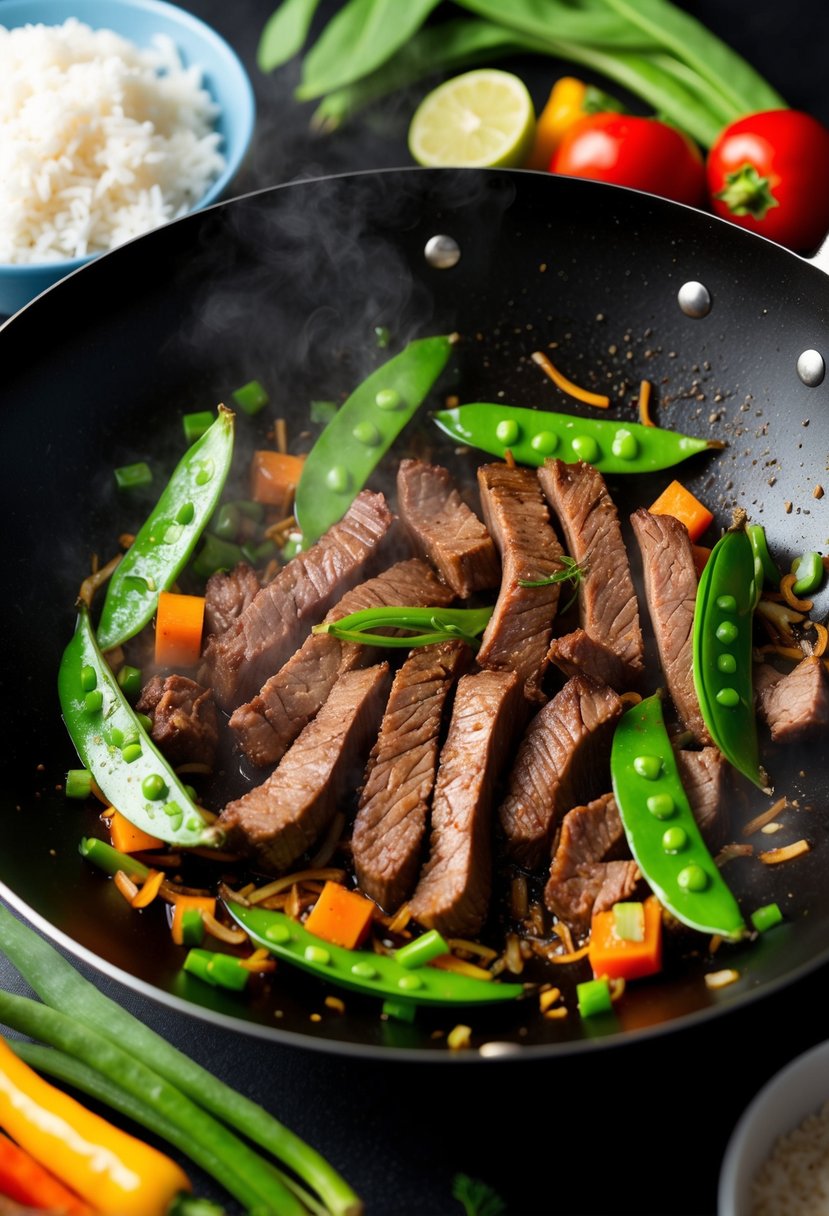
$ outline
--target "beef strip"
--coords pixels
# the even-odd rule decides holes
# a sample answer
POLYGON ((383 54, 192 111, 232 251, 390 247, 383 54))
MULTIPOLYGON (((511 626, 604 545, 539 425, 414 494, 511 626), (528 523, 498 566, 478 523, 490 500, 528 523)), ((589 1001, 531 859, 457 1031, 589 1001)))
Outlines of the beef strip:
POLYGON ((461 497, 448 471, 444 468, 419 460, 407 459, 400 463, 397 476, 398 509, 402 520, 417 550, 432 562, 447 583, 460 598, 468 598, 474 591, 496 587, 500 581, 500 563, 495 546, 484 525, 461 497))
POLYGON ((630 857, 623 826, 613 794, 608 793, 595 800, 572 809, 563 818, 554 847, 549 879, 545 888, 544 898, 548 909, 577 932, 588 930, 593 913, 611 908, 614 903, 629 899, 634 893, 641 877, 638 866, 630 857))
POLYGON ((730 834, 730 767, 718 748, 711 746, 698 751, 679 750, 675 754, 680 777, 696 820, 708 847, 713 852, 717 852, 730 834))
POLYGON ((164 677, 157 675, 151 678, 143 688, 135 707, 136 711, 150 716, 152 720, 151 737, 153 741, 172 764, 197 763, 213 767, 218 740, 218 720, 212 691, 186 677, 174 674, 164 677))
POLYGON ((268 872, 278 873, 286 870, 324 834, 340 803, 357 783, 367 753, 379 726, 389 685, 389 667, 385 663, 343 674, 315 719, 307 725, 272 774, 264 782, 225 807, 217 822, 227 831, 229 848, 254 857, 255 864, 268 872))
POLYGON ((642 556, 645 593, 661 664, 670 696, 683 727, 690 732, 695 743, 705 744, 711 741, 701 713, 692 675, 692 642, 694 613, 698 581, 690 539, 686 526, 673 516, 652 514, 644 507, 631 514, 631 522, 642 556))
MULTIPOLYGON (((260 766, 276 763, 307 723, 313 718, 325 701, 339 676, 350 670, 376 661, 377 649, 363 645, 343 643, 326 634, 311 634, 296 653, 266 682, 255 698, 234 710, 229 724, 242 751, 253 764, 260 766)), ((334 621, 359 610, 393 605, 446 607, 453 601, 454 595, 422 560, 416 558, 399 563, 348 592, 326 616, 326 621, 334 621)))
POLYGON ((609 783, 609 755, 614 727, 622 709, 622 702, 612 689, 585 676, 575 676, 534 716, 522 740, 508 782, 507 794, 499 809, 499 818, 506 837, 509 855, 518 863, 530 869, 538 868, 549 854, 550 844, 561 817, 571 808, 599 796, 609 783))
POLYGON ((447 739, 441 751, 433 801, 429 857, 411 901, 411 913, 418 922, 448 935, 473 936, 479 932, 487 916, 492 880, 492 815, 493 793, 513 738, 517 711, 523 699, 521 681, 514 672, 484 671, 462 677, 458 684, 447 739))
POLYGON ((257 574, 249 563, 241 561, 230 571, 217 571, 208 579, 205 590, 205 631, 208 636, 225 633, 248 606, 259 592, 261 587, 257 574))
POLYGON ((279 668, 336 601, 360 579, 392 526, 392 516, 383 495, 364 490, 357 496, 343 519, 331 527, 310 549, 291 560, 253 599, 224 634, 209 638, 204 654, 205 665, 219 705, 228 711, 249 697, 279 668))
POLYGON ((501 464, 491 464, 478 467, 478 478, 484 517, 501 555, 502 571, 500 588, 494 612, 484 634, 477 660, 482 667, 517 672, 526 696, 535 701, 544 700, 541 685, 559 594, 558 583, 539 588, 521 587, 519 580, 538 580, 549 576, 561 568, 562 549, 550 523, 549 514, 533 470, 501 464))
POLYGON ((754 687, 760 715, 768 725, 772 740, 781 743, 803 743, 824 735, 829 725, 829 676, 822 659, 813 656, 802 659, 788 674, 782 674, 769 664, 757 664, 754 669, 754 687))
POLYGON ((413 649, 395 676, 380 732, 370 757, 352 837, 352 855, 360 888, 385 910, 394 910, 412 893, 417 880, 437 766, 440 731, 447 699, 456 680, 470 663, 470 650, 462 642, 413 649))
POLYGON ((637 601, 617 513, 600 471, 585 462, 567 464, 559 460, 548 460, 538 471, 538 477, 546 498, 560 521, 569 553, 584 570, 578 589, 580 629, 573 635, 554 640, 548 656, 568 677, 582 672, 617 689, 636 687, 644 671, 644 650, 637 601))

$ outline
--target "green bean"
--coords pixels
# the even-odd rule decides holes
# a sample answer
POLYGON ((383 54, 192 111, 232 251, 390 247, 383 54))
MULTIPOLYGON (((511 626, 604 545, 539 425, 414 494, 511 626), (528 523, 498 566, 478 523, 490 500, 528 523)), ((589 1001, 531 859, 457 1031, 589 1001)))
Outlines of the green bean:
POLYGON ((155 746, 144 724, 129 704, 97 644, 86 607, 81 605, 76 631, 63 654, 58 677, 59 697, 64 720, 77 753, 110 804, 134 825, 167 842, 182 845, 218 845, 223 833, 207 825, 180 778, 155 746), (161 779, 147 786, 152 796, 144 790, 148 777, 161 779))
POLYGON ((287 62, 303 48, 315 13, 320 0, 283 0, 270 17, 261 33, 257 48, 257 65, 261 71, 267 73, 287 62))
POLYGON ((752 639, 753 615, 756 602, 756 577, 754 551, 744 528, 740 526, 728 530, 715 545, 701 575, 696 598, 693 631, 693 679, 703 719, 714 742, 733 766, 761 789, 767 789, 767 778, 759 763, 759 751, 752 679, 752 639))
POLYGON ((628 710, 617 723, 611 750, 611 773, 614 793, 631 852, 649 886, 664 907, 683 923, 700 931, 737 939, 746 933, 741 911, 704 842, 680 778, 674 752, 664 724, 660 696, 651 696, 628 710))
POLYGON ((295 513, 306 549, 343 516, 379 461, 417 410, 447 362, 456 335, 417 339, 371 374, 356 388, 318 437, 305 461, 296 492, 295 513))
POLYGON ((358 1216, 362 1206, 356 1194, 323 1157, 262 1108, 215 1077, 82 977, 63 956, 35 932, 0 904, 0 948, 39 997, 56 1009, 72 1009, 74 1018, 141 1059, 152 1060, 155 1070, 209 1111, 282 1161, 319 1194, 334 1216, 358 1216))
POLYGON ((449 609, 405 607, 384 607, 361 610, 331 622, 323 622, 311 628, 313 633, 327 634, 342 641, 392 648, 411 648, 460 639, 475 648, 492 615, 493 607, 474 609, 449 609), (414 635, 400 636, 380 634, 373 631, 387 628, 412 630, 414 635))
POLYGON ((691 437, 658 427, 647 427, 635 422, 581 417, 528 408, 489 403, 472 403, 451 409, 437 411, 432 416, 437 425, 454 440, 483 450, 502 459, 508 449, 518 463, 539 467, 548 456, 555 456, 568 464, 583 460, 608 473, 641 473, 667 468, 697 453, 723 446, 715 441, 691 437))
POLYGON ((394 954, 384 955, 364 950, 351 950, 335 945, 316 936, 286 914, 273 910, 252 907, 226 900, 226 908, 256 944, 267 949, 277 957, 336 985, 377 997, 425 1005, 483 1005, 513 1000, 525 994, 523 985, 476 979, 441 969, 415 964, 427 961, 404 954, 402 962, 394 954))
POLYGON ((98 626, 98 638, 102 651, 114 648, 137 634, 151 619, 156 609, 159 593, 170 588, 185 565, 202 531, 208 522, 219 499, 230 465, 233 448, 234 414, 221 405, 216 421, 185 453, 152 511, 110 579, 98 626))

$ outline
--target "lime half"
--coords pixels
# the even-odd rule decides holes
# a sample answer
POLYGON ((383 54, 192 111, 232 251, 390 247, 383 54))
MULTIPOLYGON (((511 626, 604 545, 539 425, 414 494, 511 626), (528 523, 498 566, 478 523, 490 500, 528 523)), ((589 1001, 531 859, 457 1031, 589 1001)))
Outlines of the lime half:
POLYGON ((498 69, 476 69, 450 79, 435 88, 422 100, 411 121, 408 137, 409 151, 418 164, 429 167, 513 167, 524 163, 533 143, 536 121, 532 100, 524 83, 515 75, 498 69))

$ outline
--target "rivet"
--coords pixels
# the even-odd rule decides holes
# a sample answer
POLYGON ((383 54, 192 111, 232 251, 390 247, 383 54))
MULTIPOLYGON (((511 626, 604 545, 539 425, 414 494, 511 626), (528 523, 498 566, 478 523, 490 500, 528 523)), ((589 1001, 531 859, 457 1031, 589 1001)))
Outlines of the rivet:
POLYGON ((697 281, 688 281, 680 287, 677 298, 680 308, 687 316, 698 319, 706 316, 710 312, 712 304, 712 298, 707 288, 701 283, 697 281))
POLYGON ((424 250, 425 257, 430 266, 437 269, 446 269, 454 267, 460 259, 461 253, 458 243, 450 236, 443 234, 439 234, 430 238, 426 243, 424 250))
POLYGON ((822 383, 825 375, 825 362, 819 351, 812 349, 807 349, 799 355, 796 366, 797 373, 802 382, 809 387, 816 387, 822 383))

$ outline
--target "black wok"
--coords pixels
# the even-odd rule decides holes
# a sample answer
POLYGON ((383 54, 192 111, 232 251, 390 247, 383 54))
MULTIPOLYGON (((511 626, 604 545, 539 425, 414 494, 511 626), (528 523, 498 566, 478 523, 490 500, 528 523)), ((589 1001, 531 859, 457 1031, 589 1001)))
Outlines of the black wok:
MULTIPOLYGON (((93 551, 106 553, 127 521, 113 491, 112 467, 139 459, 171 462, 181 443, 180 413, 211 407, 253 376, 271 386, 274 406, 295 436, 305 423, 308 400, 346 393, 377 359, 373 327, 386 325, 397 340, 456 329, 463 335, 447 387, 466 400, 496 399, 573 410, 542 377, 528 355, 554 341, 557 361, 576 380, 611 392, 614 412, 630 414, 641 377, 653 381, 661 424, 726 440, 726 451, 681 465, 680 477, 729 523, 733 505, 745 507, 782 558, 829 544, 829 498, 814 495, 829 478, 829 386, 804 384, 796 367, 803 351, 829 352, 829 285, 823 273, 805 260, 692 209, 612 187, 528 173, 403 170, 302 182, 237 199, 162 229, 93 263, 34 302, 0 331, 5 469, 2 488, 6 582, 10 604, 0 674, 6 722, 2 764, 1 894, 79 956, 167 1003, 234 1028, 326 1050, 446 1057, 430 1035, 447 1018, 423 1017, 412 1027, 381 1020, 375 1003, 349 999, 346 1016, 308 1021, 323 999, 316 982, 281 970, 272 995, 249 1000, 186 982, 156 908, 137 916, 77 854, 77 842, 95 823, 58 788, 74 757, 60 718, 54 682, 60 653, 74 626, 73 599, 93 551), (438 233, 454 237, 462 254, 454 268, 439 268, 423 255, 427 240, 438 233), (707 316, 691 317, 678 306, 678 289, 690 280, 704 284, 712 303, 707 316)), ((727 955, 742 979, 713 994, 700 979, 711 960, 629 990, 610 1025, 539 1020, 535 1003, 476 1019, 476 1041, 493 1040, 543 1055, 607 1046, 705 1020, 787 985, 829 959, 829 886, 823 878, 829 846, 829 777, 819 752, 796 750, 773 761, 775 788, 799 803, 778 840, 807 836, 814 848, 781 875, 754 863, 733 862, 728 877, 752 907, 777 898, 787 915, 784 927, 727 955)), ((651 501, 670 477, 610 481, 621 512, 651 501)), ((769 805, 744 789, 743 816, 769 805)))

